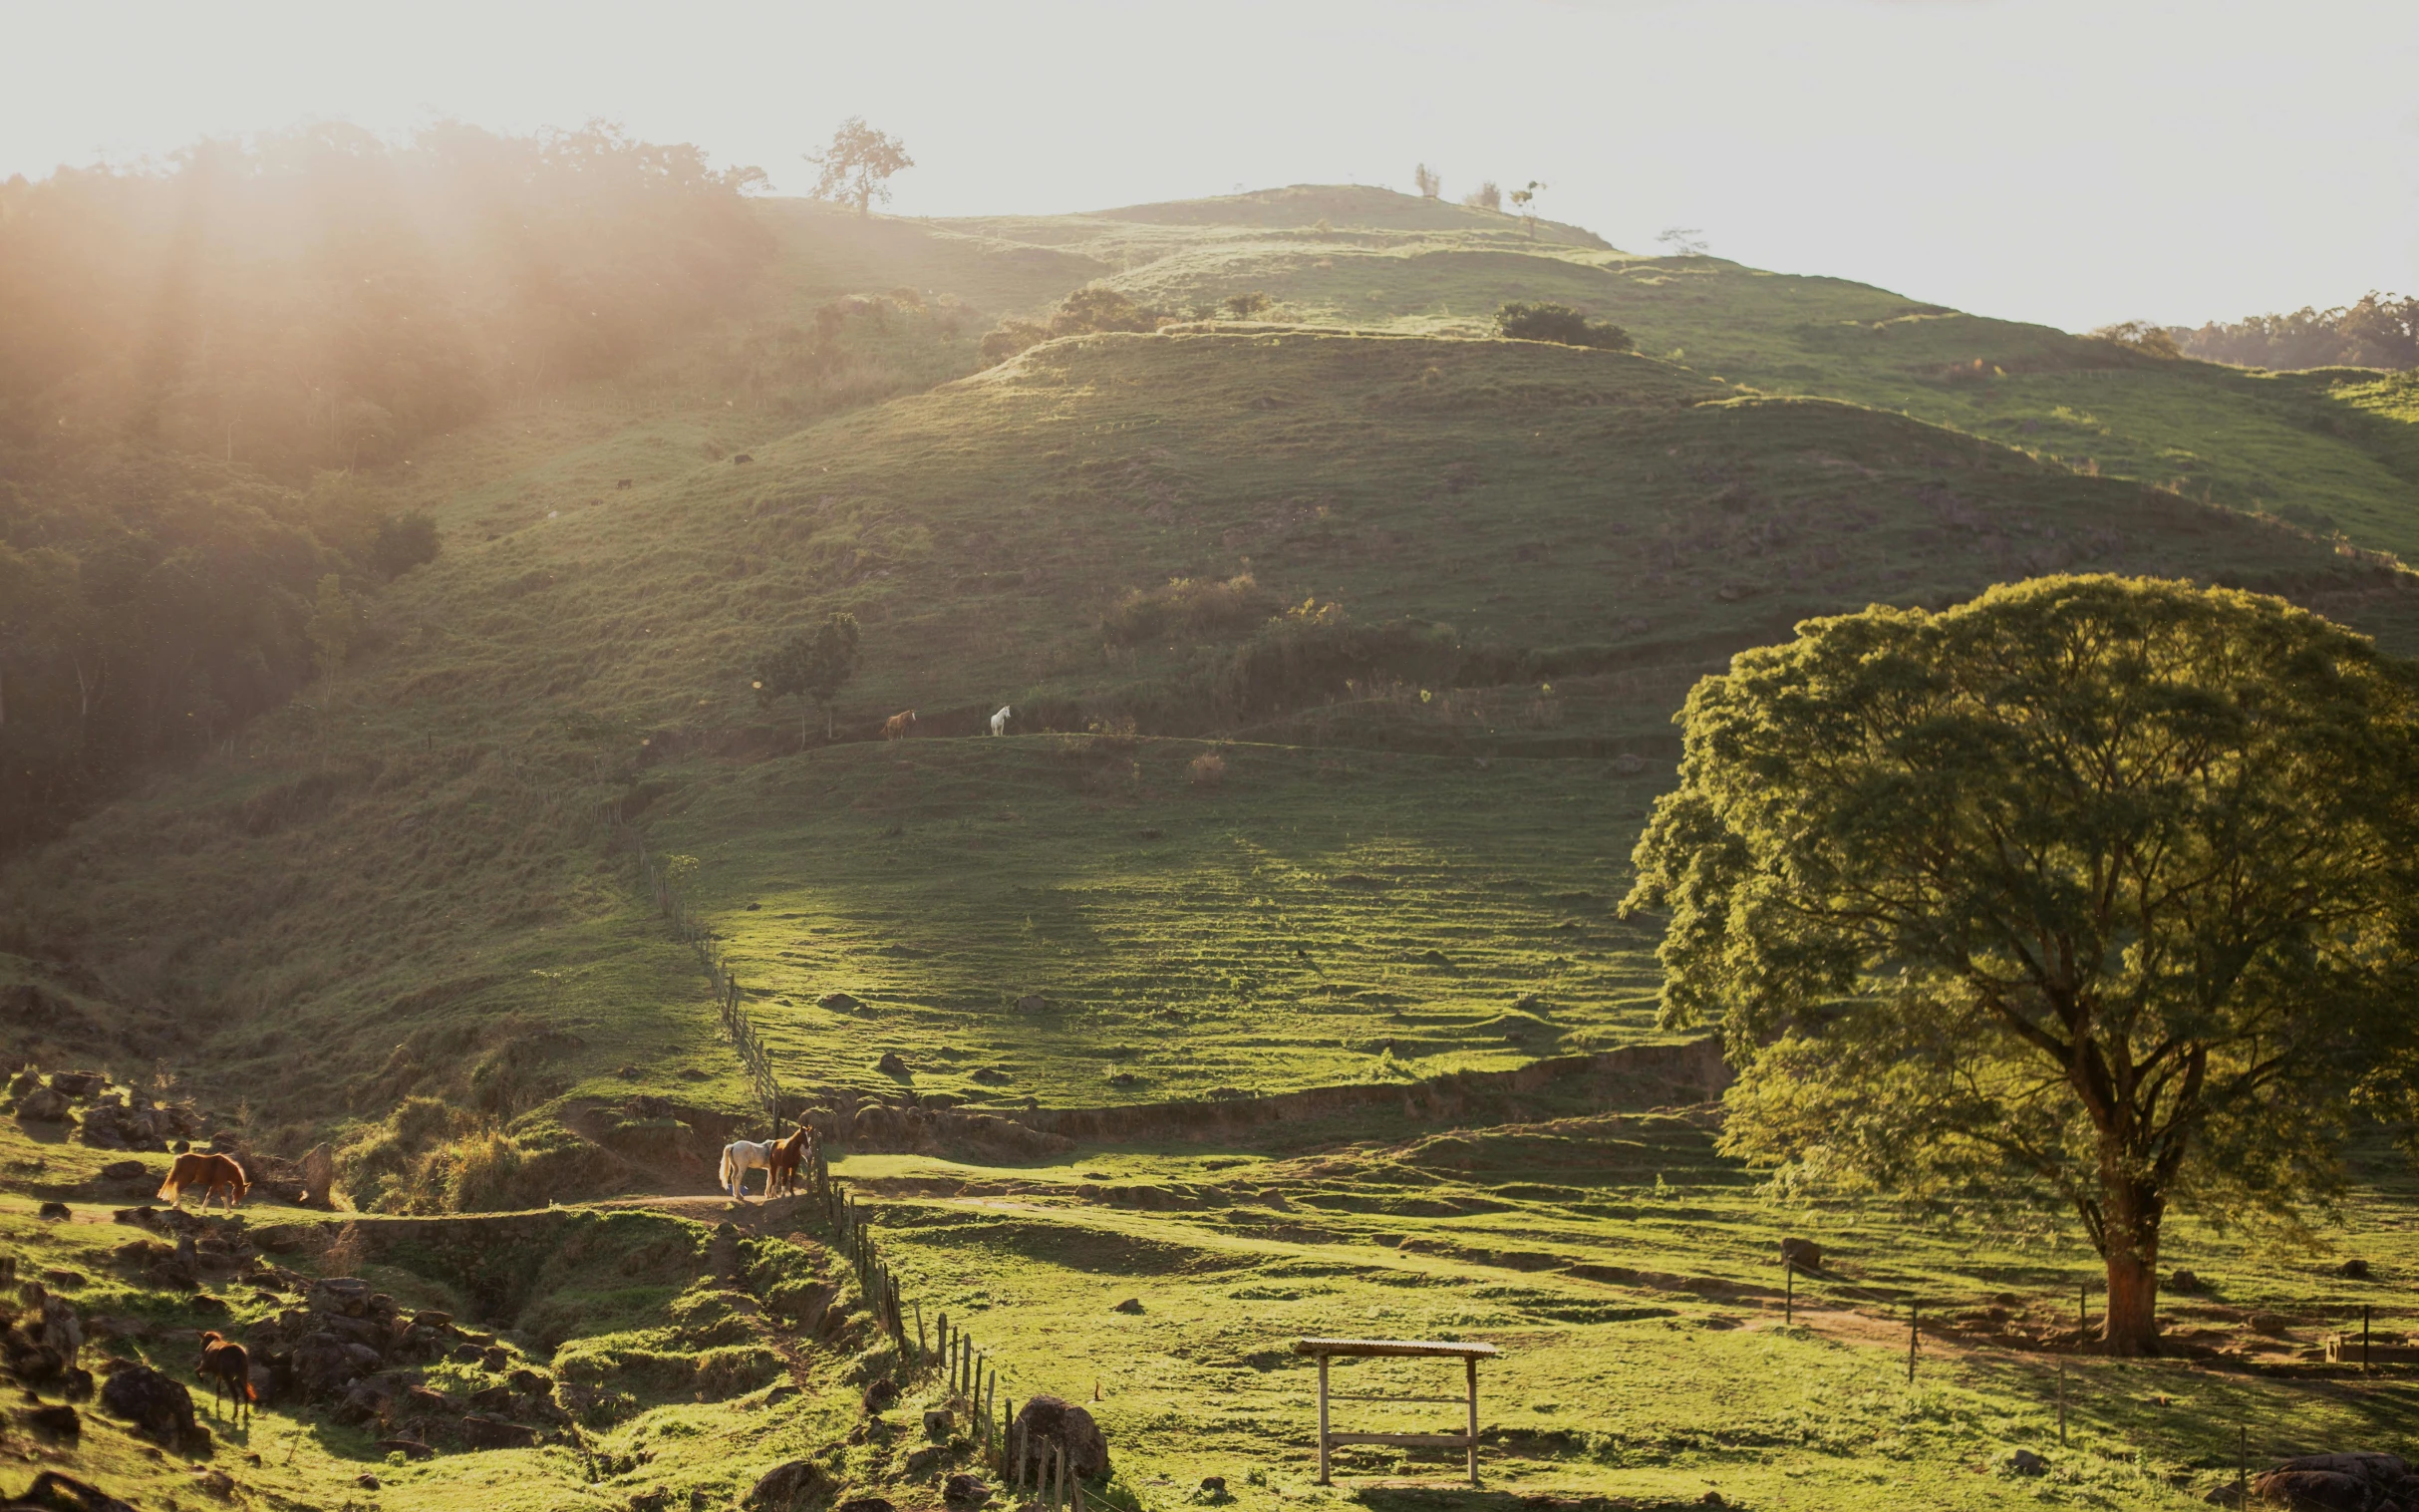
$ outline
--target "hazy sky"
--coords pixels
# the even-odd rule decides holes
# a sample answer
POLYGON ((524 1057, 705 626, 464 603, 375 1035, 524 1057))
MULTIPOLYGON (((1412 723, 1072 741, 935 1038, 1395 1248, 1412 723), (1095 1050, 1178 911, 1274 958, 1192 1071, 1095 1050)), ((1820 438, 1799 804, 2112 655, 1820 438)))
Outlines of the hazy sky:
POLYGON ((317 115, 396 132, 444 115, 513 131, 610 118, 645 139, 697 142, 720 161, 760 164, 788 191, 810 180, 800 156, 852 113, 903 137, 920 165, 897 181, 899 214, 1060 211, 1308 180, 1408 186, 1414 160, 1437 163, 1453 196, 1483 177, 1548 183, 1541 208, 1641 250, 1669 225, 1700 227, 1715 252, 1769 268, 1843 275, 1971 310, 2080 328, 2137 316, 2175 323, 2346 300, 2373 286, 2419 295, 2419 0, 1808 0, 1173 3, 583 3, 39 4, 1 0, 0 174, 165 152, 197 136, 275 128, 317 115))

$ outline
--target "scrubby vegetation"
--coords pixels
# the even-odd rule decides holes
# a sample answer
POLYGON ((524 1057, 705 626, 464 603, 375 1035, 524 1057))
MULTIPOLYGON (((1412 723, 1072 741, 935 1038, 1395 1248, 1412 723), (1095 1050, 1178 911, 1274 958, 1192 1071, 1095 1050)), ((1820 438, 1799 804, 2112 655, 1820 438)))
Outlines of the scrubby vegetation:
POLYGON ((2204 360, 2275 370, 2357 367, 2403 370, 2419 366, 2419 299, 2369 292, 2352 304, 2322 310, 2306 307, 2291 313, 2248 317, 2238 322, 2212 322, 2195 329, 2177 328, 2170 334, 2185 353, 2204 360))

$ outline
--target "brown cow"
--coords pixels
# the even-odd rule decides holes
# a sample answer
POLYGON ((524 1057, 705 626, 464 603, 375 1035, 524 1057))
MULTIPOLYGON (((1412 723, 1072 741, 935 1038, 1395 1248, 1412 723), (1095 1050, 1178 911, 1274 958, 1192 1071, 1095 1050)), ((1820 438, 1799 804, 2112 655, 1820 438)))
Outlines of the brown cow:
POLYGON ((203 1190, 201 1205, 205 1210, 212 1196, 222 1196, 230 1210, 242 1201, 248 1189, 247 1176, 238 1162, 225 1155, 193 1152, 178 1155, 156 1196, 180 1207, 182 1193, 186 1188, 197 1187, 203 1190))
POLYGON ((258 1393, 252 1382, 249 1357, 244 1345, 225 1339, 217 1333, 204 1331, 200 1336, 202 1352, 196 1367, 196 1376, 212 1385, 214 1412, 222 1392, 232 1398, 235 1421, 239 1424, 249 1416, 252 1404, 258 1400, 258 1393))
POLYGON ((911 735, 916 724, 916 712, 912 710, 892 715, 885 723, 883 733, 886 741, 902 739, 911 735))

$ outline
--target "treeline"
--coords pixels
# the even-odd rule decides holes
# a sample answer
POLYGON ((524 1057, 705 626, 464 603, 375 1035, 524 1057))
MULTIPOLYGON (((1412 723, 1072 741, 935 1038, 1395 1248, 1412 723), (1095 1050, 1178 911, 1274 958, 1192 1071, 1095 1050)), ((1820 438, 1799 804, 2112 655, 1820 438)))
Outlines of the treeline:
POLYGON ((695 149, 634 143, 608 127, 522 139, 447 124, 398 147, 347 127, 316 125, 249 144, 203 143, 162 167, 74 169, 0 184, 0 848, 52 831, 152 756, 205 746, 341 660, 362 640, 361 592, 437 554, 431 521, 385 508, 374 475, 429 436, 559 382, 613 373, 738 300, 770 252, 770 239, 741 196, 759 173, 711 170, 695 149))
POLYGON ((2419 366, 2419 299, 2371 292, 2351 305, 2319 310, 2306 307, 2293 313, 2253 316, 2234 323, 2208 323, 2198 329, 2168 328, 2185 355, 2206 360, 2280 371, 2340 366, 2401 370, 2419 366))

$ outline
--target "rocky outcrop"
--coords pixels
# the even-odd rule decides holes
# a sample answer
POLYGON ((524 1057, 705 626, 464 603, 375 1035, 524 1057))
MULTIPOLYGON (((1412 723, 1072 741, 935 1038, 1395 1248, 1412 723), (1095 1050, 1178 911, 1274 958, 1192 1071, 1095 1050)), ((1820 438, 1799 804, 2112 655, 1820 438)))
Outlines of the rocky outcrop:
POLYGON ((2419 1508, 2419 1477, 2401 1456, 2388 1453, 2354 1452, 2301 1456, 2285 1462, 2252 1479, 2251 1491, 2263 1502, 2306 1512, 2393 1512, 2397 1509, 2419 1508))
POLYGON ((135 1361, 113 1361, 101 1394, 101 1406, 109 1413, 132 1422, 140 1432, 168 1447, 183 1447, 197 1435, 191 1396, 184 1385, 135 1361))
POLYGON ((796 1459, 775 1466, 758 1478, 745 1499, 746 1506, 765 1509, 769 1512, 783 1512, 802 1507, 830 1488, 829 1472, 817 1461, 796 1459))
POLYGON ((1069 1473, 1084 1480, 1106 1476, 1110 1468, 1109 1451, 1102 1432, 1088 1411, 1061 1398, 1046 1394, 1032 1397, 1015 1418, 1011 1443, 1021 1444, 1031 1474, 1039 1477, 1052 1447, 1063 1452, 1069 1473))

